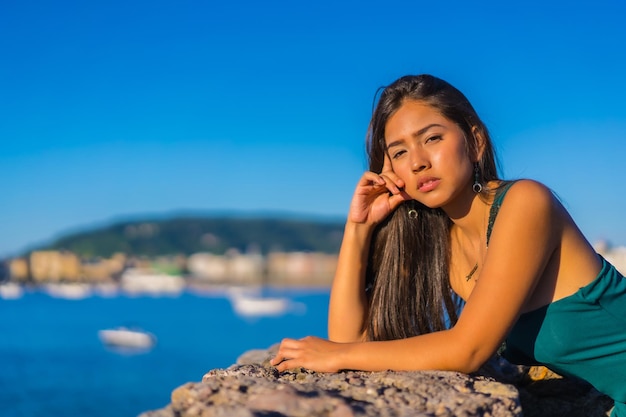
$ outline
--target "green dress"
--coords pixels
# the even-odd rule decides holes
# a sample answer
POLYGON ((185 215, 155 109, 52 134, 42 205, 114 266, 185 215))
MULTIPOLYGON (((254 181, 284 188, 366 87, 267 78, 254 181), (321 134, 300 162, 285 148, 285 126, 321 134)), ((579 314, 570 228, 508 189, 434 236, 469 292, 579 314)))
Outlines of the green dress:
MULTIPOLYGON (((612 398, 616 402, 611 417, 626 417, 626 279, 607 261, 599 255, 602 261, 602 267, 594 281, 569 296, 532 311, 521 315, 506 339, 506 347, 503 356, 512 363, 531 365, 541 364, 562 375, 573 376, 586 380, 598 390, 612 398)), ((497 195, 495 205, 493 220, 508 188, 503 187, 502 192, 497 195)))

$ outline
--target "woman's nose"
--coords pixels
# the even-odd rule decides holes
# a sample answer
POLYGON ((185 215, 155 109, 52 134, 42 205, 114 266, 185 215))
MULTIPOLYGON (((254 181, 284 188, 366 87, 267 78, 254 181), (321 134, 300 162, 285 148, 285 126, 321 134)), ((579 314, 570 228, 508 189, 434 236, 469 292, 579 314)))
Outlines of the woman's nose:
POLYGON ((427 168, 428 166, 428 160, 426 156, 423 152, 415 151, 413 152, 412 153, 411 164, 411 168, 413 172, 420 172, 427 168))

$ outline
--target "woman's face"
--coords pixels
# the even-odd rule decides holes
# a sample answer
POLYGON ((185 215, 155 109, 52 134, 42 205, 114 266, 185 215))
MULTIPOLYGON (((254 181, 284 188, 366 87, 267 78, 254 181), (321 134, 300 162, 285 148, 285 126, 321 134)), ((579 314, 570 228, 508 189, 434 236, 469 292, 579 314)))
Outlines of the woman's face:
POLYGON ((445 206, 453 202, 460 193, 471 189, 473 174, 473 162, 467 150, 465 135, 459 126, 446 118, 434 108, 422 101, 406 100, 401 106, 388 120, 385 127, 385 140, 387 152, 394 172, 405 182, 405 190, 408 195, 425 205, 432 208, 445 206))

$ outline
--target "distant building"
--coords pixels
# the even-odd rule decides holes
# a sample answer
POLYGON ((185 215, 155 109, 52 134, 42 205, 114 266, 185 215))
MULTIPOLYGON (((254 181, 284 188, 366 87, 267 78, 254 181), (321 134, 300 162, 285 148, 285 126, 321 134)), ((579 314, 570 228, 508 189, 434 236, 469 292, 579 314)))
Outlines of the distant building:
MULTIPOLYGON (((223 255, 208 253, 195 253, 188 257, 177 255, 152 258, 144 257, 129 257, 121 252, 109 258, 94 258, 82 259, 77 255, 68 251, 45 250, 32 252, 28 257, 11 259, 0 264, 0 280, 7 279, 17 282, 31 282, 35 284, 76 283, 109 284, 116 282, 131 287, 137 283, 143 285, 145 279, 151 285, 164 280, 164 276, 177 277, 184 281, 186 277, 199 283, 234 285, 302 285, 323 286, 330 285, 337 265, 337 255, 314 252, 273 252, 266 256, 262 255, 260 251, 253 248, 242 254, 237 249, 230 249, 223 255)), ((179 279, 173 287, 178 287, 179 279)))
POLYGON ((228 276, 228 261, 226 257, 212 254, 210 253, 197 253, 188 257, 187 264, 187 268, 191 276, 200 280, 210 282, 222 282, 227 280, 228 276))
POLYGON ((109 258, 101 258, 85 260, 81 260, 80 270, 80 274, 83 280, 87 282, 96 283, 106 282, 119 277, 125 268, 126 262, 126 254, 118 253, 109 258))
POLYGON ((20 282, 24 282, 28 281, 30 276, 28 259, 23 258, 14 258, 9 261, 8 265, 10 277, 12 281, 20 282))
POLYGON ((330 285, 334 276, 337 264, 337 255, 312 252, 277 252, 268 254, 267 265, 267 274, 269 283, 291 285, 330 285))
POLYGON ((264 279, 265 262, 263 257, 259 254, 240 254, 236 252, 230 254, 229 259, 229 268, 230 282, 238 284, 249 284, 262 283, 264 279))
POLYGON ((80 274, 81 264, 78 256, 73 253, 64 251, 35 251, 30 254, 30 273, 33 281, 37 283, 50 282, 57 282, 64 281, 75 282, 80 280, 80 274))
POLYGON ((259 254, 242 254, 235 250, 230 250, 224 255, 217 255, 209 253, 197 253, 190 256, 187 260, 187 269, 193 278, 210 283, 245 284, 255 284, 262 283, 264 278, 265 264, 265 259, 259 254))

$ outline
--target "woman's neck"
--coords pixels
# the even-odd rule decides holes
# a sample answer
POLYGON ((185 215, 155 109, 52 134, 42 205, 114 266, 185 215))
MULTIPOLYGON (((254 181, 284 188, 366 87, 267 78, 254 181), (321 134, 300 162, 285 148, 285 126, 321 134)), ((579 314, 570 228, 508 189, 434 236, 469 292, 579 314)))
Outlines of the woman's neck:
MULTIPOLYGON (((455 229, 463 234, 465 238, 473 242, 477 242, 482 241, 485 237, 489 213, 493 198, 493 196, 488 194, 486 199, 484 196, 475 193, 470 188, 458 196, 454 204, 443 208, 453 223, 455 229)), ((488 184, 489 188, 497 184, 488 184)))

